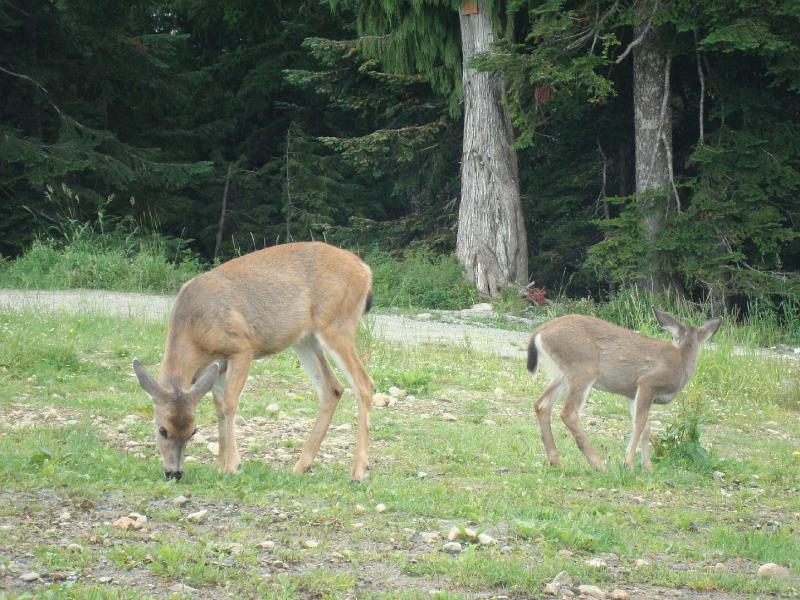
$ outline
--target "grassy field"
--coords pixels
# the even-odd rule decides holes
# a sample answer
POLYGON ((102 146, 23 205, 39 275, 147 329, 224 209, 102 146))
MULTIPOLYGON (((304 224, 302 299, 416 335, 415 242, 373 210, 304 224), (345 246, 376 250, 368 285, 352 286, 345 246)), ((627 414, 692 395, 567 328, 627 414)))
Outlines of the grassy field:
POLYGON ((346 393, 312 472, 302 477, 289 472, 317 410, 312 387, 291 351, 256 363, 241 403, 239 437, 244 466, 234 477, 219 474, 209 447, 217 431, 210 398, 201 403, 198 438, 190 445, 185 477, 178 483, 165 481, 153 442, 150 402, 133 379, 129 361, 135 355, 151 368, 160 361, 166 325, 91 315, 66 317, 0 311, 0 596, 49 598, 233 597, 316 598, 367 597, 384 598, 541 597, 543 585, 564 569, 576 582, 626 590, 632 598, 731 598, 772 595, 797 597, 798 581, 755 577, 759 564, 773 561, 800 575, 800 373, 798 362, 734 354, 724 335, 701 357, 697 374, 677 401, 652 412, 655 435, 683 422, 699 405, 703 418, 701 442, 710 455, 687 460, 667 453, 651 474, 626 472, 622 464, 629 419, 625 400, 594 391, 582 421, 591 440, 610 462, 608 474, 593 473, 560 422, 553 425, 565 467, 547 468, 530 405, 546 384, 543 375, 532 381, 521 362, 479 354, 467 348, 401 347, 380 343, 364 332, 360 346, 379 392, 395 384, 416 397, 373 411, 370 478, 363 485, 350 485, 349 472, 354 442, 355 400, 346 393), (442 550, 452 526, 473 528, 496 539, 490 546, 466 543, 457 555, 442 550), (124 532, 111 524, 134 511, 148 518, 141 530, 124 532), (208 510, 202 522, 189 522, 188 513, 208 510), (27 583, 19 577, 35 571, 40 578, 27 583))

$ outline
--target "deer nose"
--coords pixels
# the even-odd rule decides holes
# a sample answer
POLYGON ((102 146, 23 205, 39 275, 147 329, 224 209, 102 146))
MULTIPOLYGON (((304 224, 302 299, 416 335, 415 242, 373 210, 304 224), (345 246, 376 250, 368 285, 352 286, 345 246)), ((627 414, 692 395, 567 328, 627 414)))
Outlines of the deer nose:
POLYGON ((178 482, 182 477, 184 472, 180 471, 173 471, 165 470, 165 475, 167 479, 174 479, 178 482))

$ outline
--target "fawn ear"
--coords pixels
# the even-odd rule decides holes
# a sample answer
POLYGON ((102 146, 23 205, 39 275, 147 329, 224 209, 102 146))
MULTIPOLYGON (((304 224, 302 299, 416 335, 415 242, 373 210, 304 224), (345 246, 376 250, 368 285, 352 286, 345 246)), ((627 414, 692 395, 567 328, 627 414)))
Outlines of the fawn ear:
POLYGON ((684 331, 685 327, 670 314, 660 310, 654 306, 651 307, 660 326, 671 334, 674 340, 675 339, 679 338, 684 331))
POLYGON ((210 391, 217 379, 219 374, 219 365, 217 362, 213 362, 210 366, 203 370, 196 380, 189 393, 196 404, 208 391, 210 391))
POLYGON ((718 317, 707 320, 705 324, 698 328, 699 334, 702 342, 705 342, 713 336, 720 326, 723 320, 723 317, 718 317))
POLYGON ((132 364, 134 372, 141 386, 150 397, 155 401, 157 401, 166 395, 165 391, 161 387, 147 372, 143 364, 135 357, 132 364))

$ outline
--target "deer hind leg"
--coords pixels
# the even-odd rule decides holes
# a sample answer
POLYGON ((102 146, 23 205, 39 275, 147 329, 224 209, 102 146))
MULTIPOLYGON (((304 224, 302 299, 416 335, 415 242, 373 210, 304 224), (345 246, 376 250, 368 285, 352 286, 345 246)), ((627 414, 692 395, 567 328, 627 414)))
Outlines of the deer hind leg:
POLYGON ((222 407, 221 416, 218 405, 217 410, 219 419, 220 443, 218 462, 224 473, 229 474, 235 472, 239 467, 241 462, 236 440, 235 422, 240 396, 246 382, 252 357, 249 353, 235 354, 228 358, 226 379, 221 400, 222 407))
MULTIPOLYGON (((649 437, 649 430, 648 417, 653 397, 651 391, 644 385, 640 384, 635 398, 631 404, 632 420, 632 434, 626 451, 625 462, 629 469, 634 470, 634 460, 636 448, 642 435, 649 437)), ((652 470, 652 466, 650 460, 649 443, 649 439, 642 439, 642 465, 645 470, 652 470)))
POLYGON ((551 428, 551 415, 554 406, 563 395, 565 390, 564 379, 558 379, 551 382, 543 394, 534 402, 534 409, 539 423, 541 436, 550 465, 557 467, 560 466, 560 458, 554 440, 551 428))
POLYGON ((343 392, 344 388, 334 374, 315 335, 311 334, 303 338, 294 346, 303 367, 316 387, 320 402, 320 409, 316 420, 309 434, 300 456, 292 471, 298 474, 308 471, 328 430, 332 418, 343 392))
POLYGON ((322 340, 341 369, 346 373, 351 384, 357 395, 358 401, 358 427, 354 461, 351 473, 351 481, 358 482, 363 480, 368 464, 368 446, 370 423, 370 414, 373 391, 373 383, 363 366, 357 354, 355 342, 356 327, 333 326, 321 333, 322 340))
POLYGON ((604 462, 598 455, 586 438, 580 426, 580 415, 587 396, 592 386, 593 381, 588 381, 584 382, 570 382, 568 396, 561 413, 561 418, 572 434, 578 446, 594 469, 603 471, 607 470, 604 462))

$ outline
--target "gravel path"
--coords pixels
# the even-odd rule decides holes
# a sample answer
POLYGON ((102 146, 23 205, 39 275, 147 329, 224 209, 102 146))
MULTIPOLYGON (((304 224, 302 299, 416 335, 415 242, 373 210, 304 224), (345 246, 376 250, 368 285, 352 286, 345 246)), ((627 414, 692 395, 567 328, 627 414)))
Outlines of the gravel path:
MULTIPOLYGON (((502 356, 524 358, 529 337, 528 333, 465 324, 418 320, 402 316, 369 313, 366 320, 368 326, 376 337, 406 345, 416 345, 426 343, 440 343, 468 347, 502 356)), ((6 308, 95 313, 159 320, 166 318, 175 298, 167 296, 135 293, 126 293, 98 290, 55 290, 41 291, 0 289, 0 309, 6 308)))

